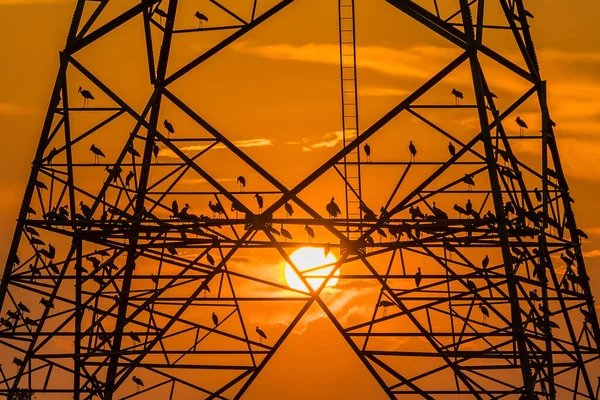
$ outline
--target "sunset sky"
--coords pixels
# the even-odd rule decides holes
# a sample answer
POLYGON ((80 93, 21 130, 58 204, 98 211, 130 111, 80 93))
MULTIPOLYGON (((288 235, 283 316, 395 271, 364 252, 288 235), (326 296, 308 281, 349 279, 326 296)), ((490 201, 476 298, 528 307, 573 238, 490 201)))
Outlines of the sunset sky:
MULTIPOLYGON (((292 187, 341 148, 337 22, 337 1, 297 0, 272 19, 172 86, 175 92, 241 148, 288 187, 292 187)), ((543 78, 548 81, 549 100, 563 166, 571 189, 578 226, 590 236, 583 248, 594 294, 600 293, 600 196, 600 43, 597 39, 600 3, 589 0, 569 2, 551 0, 527 3, 528 10, 536 17, 531 22, 543 78)), ((63 48, 75 2, 58 0, 0 0, 0 163, 2 190, 0 213, 0 260, 4 262, 58 68, 58 52, 63 48)), ((357 45, 360 116, 360 129, 364 130, 460 53, 451 44, 437 37, 381 0, 357 0, 357 45)), ((244 397, 250 399, 329 399, 388 398, 322 312, 311 310, 244 397)), ((96 52, 82 51, 79 59, 141 112, 151 91, 142 57, 144 49, 137 41, 142 28, 139 24, 125 27, 119 37, 99 43, 96 52)), ((408 140, 417 140, 423 159, 435 159, 446 152, 447 141, 435 142, 410 123, 399 120, 382 131, 381 139, 372 139, 373 158, 394 159, 396 152, 385 135, 398 130, 406 134, 397 147, 405 159, 408 140)), ((208 32, 205 38, 187 37, 174 44, 171 68, 180 67, 225 34, 208 32)), ((215 179, 229 189, 236 189, 235 177, 246 172, 222 151, 215 149, 209 159, 215 179)), ((180 0, 187 11, 175 23, 192 29, 198 25, 192 14, 198 8, 211 15, 211 23, 231 24, 227 16, 221 16, 208 1, 180 0)), ((332 288, 327 303, 349 320, 361 311, 360 296, 332 288)), ((498 70, 492 87, 502 100, 519 96, 528 86, 498 70)), ((325 216, 325 205, 331 196, 328 176, 304 192, 303 198, 325 216)), ((445 103, 454 101, 449 93, 453 85, 471 94, 468 70, 458 70, 439 93, 445 103)), ((508 34, 490 37, 490 44, 500 53, 516 59, 515 47, 508 34)), ((193 125, 168 104, 164 106, 181 133, 193 125)), ((457 126, 477 127, 477 121, 465 113, 451 122, 457 126)), ((209 190, 208 184, 197 177, 186 177, 190 190, 209 190)), ((393 184, 371 171, 363 175, 383 188, 393 184)), ((526 107, 521 115, 539 132, 536 114, 526 107)), ((109 136, 95 140, 108 153, 117 147, 109 136)), ((75 88, 86 83, 75 78, 70 84, 71 100, 80 107, 75 88)), ((517 150, 534 160, 539 151, 526 146, 517 150)), ((373 192, 365 195, 376 204, 387 195, 373 192)), ((281 262, 268 257, 254 261, 281 267, 281 262)), ((204 203, 192 206, 196 213, 211 213, 204 203)), ((110 100, 98 95, 95 106, 111 106, 110 100)), ((165 149, 160 156, 165 161, 174 155, 165 149)), ((259 2, 264 11, 273 1, 259 2)), ((187 148, 190 155, 200 148, 187 148)), ((251 199, 245 204, 255 207, 251 199)))

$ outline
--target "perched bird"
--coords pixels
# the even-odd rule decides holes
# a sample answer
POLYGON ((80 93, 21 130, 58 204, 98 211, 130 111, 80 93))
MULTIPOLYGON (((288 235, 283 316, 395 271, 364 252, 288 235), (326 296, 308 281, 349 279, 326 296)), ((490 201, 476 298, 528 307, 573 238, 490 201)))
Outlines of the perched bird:
POLYGON ((463 93, 453 88, 451 93, 455 98, 455 105, 459 105, 460 104, 460 100, 464 98, 464 97, 463 93))
POLYGON ((394 305, 395 304, 387 300, 381 300, 378 305, 379 307, 383 307, 383 316, 385 317, 387 313, 387 308, 394 305))
POLYGON ((129 188, 130 182, 133 178, 135 174, 133 171, 134 170, 131 170, 126 177, 125 181, 125 185, 128 189, 129 188))
POLYGON ((324 247, 324 256, 327 257, 331 251, 331 247, 329 243, 327 243, 324 247))
POLYGON ((43 298, 41 298, 39 303, 43 305, 44 305, 44 307, 52 309, 54 308, 54 306, 53 302, 47 299, 43 298))
POLYGON ((99 159, 100 157, 105 158, 105 154, 97 147, 93 144, 92 144, 90 148, 90 150, 94 155, 94 160, 97 165, 99 163, 99 159))
POLYGON ((335 218, 342 213, 339 207, 335 202, 334 197, 332 197, 330 201, 326 206, 326 209, 330 217, 335 218))
POLYGON ((287 239, 292 240, 293 238, 290 232, 283 227, 283 224, 281 227, 281 234, 287 241, 287 239))
POLYGON ((198 11, 196 11, 194 15, 198 20, 199 26, 199 28, 201 28, 203 23, 206 22, 208 22, 208 20, 207 16, 203 14, 198 11))
POLYGON ((487 269, 488 266, 490 261, 488 255, 486 255, 484 259, 482 261, 482 267, 484 270, 487 269))
POLYGON ((256 327, 256 331, 260 337, 260 342, 261 344, 263 339, 266 340, 267 338, 267 336, 264 331, 257 326, 256 327))
POLYGON ((456 150, 453 144, 451 143, 453 142, 449 142, 448 149, 451 155, 451 157, 454 157, 456 153, 456 150))
POLYGON ((415 146, 411 140, 409 146, 409 152, 410 150, 411 157, 410 161, 412 162, 415 161, 417 152, 417 150, 415 146))
POLYGON ((82 107, 86 108, 89 104, 89 100, 95 100, 95 99, 91 92, 82 88, 83 87, 79 87, 78 92, 83 97, 84 101, 84 106, 82 107))
POLYGON ((536 187, 533 191, 534 191, 535 197, 538 203, 540 203, 542 200, 542 195, 540 190, 536 187))
POLYGON ((261 214, 264 203, 264 200, 262 196, 258 193, 256 193, 254 197, 256 199, 259 210, 259 214, 260 212, 261 214))
POLYGON ((133 376, 132 379, 135 384, 136 382, 137 388, 138 392, 139 391, 139 387, 144 387, 144 384, 142 380, 138 377, 137 376, 133 376))
POLYGON ((211 254, 209 253, 207 253, 206 256, 208 263, 212 266, 214 266, 215 265, 215 261, 211 254))
POLYGON ((305 228, 304 228, 307 233, 309 237, 309 241, 310 243, 310 239, 314 239, 315 238, 315 234, 313 228, 307 225, 305 225, 305 228))
POLYGON ((244 176, 238 176, 237 179, 237 183, 239 184, 240 188, 240 192, 243 192, 243 190, 246 186, 246 180, 244 176))
POLYGON ((216 327, 219 323, 219 319, 217 315, 213 311, 212 316, 212 320, 215 326, 216 327))
POLYGON ((537 289, 533 289, 535 290, 529 292, 529 296, 532 301, 539 301, 541 300, 538 294, 537 293, 537 289))
POLYGON ((156 144, 154 144, 153 149, 153 154, 156 159, 156 162, 158 162, 158 158, 159 152, 160 150, 158 145, 156 144))
POLYGON ((291 204, 290 204, 286 202, 284 206, 284 208, 288 217, 289 217, 293 216, 294 210, 291 204))
POLYGON ((515 120, 515 121, 520 128, 520 136, 523 136, 523 131, 524 129, 528 129, 528 127, 524 120, 523 120, 518 116, 515 120))
POLYGON ((131 145, 127 147, 127 152, 131 154, 134 157, 139 157, 141 156, 139 152, 134 148, 133 144, 131 144, 131 145))
POLYGON ((19 302, 18 305, 19 310, 21 310, 23 312, 30 313, 30 311, 28 307, 24 304, 21 302, 19 302))
POLYGON ((421 268, 419 267, 418 266, 418 270, 414 277, 415 283, 417 287, 420 287, 420 285, 422 278, 421 268))
POLYGON ((158 15, 159 15, 160 21, 161 25, 162 23, 162 18, 166 18, 168 17, 167 13, 163 10, 157 7, 154 12, 158 15))
POLYGON ((219 203, 213 204, 212 201, 209 201, 209 207, 213 213, 213 218, 215 218, 215 215, 225 214, 225 212, 221 203, 219 203))
POLYGON ((489 311, 487 307, 481 303, 480 302, 479 307, 481 311, 484 316, 484 318, 483 322, 485 323, 485 321, 488 317, 489 319, 489 311))
POLYGON ((175 131, 173 126, 166 118, 163 123, 164 126, 168 133, 169 139, 170 137, 170 135, 175 133, 175 131))
POLYGON ((467 211, 462 207, 457 204, 454 204, 453 209, 459 213, 459 219, 461 215, 469 216, 467 215, 469 215, 467 211))
POLYGON ((364 145, 364 150, 367 158, 367 162, 371 162, 371 156, 370 158, 371 153, 371 149, 369 145, 367 144, 364 145))
POLYGON ((466 175, 462 178, 462 182, 468 185, 467 186, 468 191, 471 191, 473 186, 475 186, 475 181, 474 183, 473 175, 469 174, 464 174, 466 175))
POLYGON ((172 203, 172 214, 170 217, 171 219, 178 218, 179 216, 179 208, 178 203, 175 199, 172 203))
POLYGON ((141 341, 139 335, 132 331, 131 333, 130 331, 130 336, 134 342, 140 343, 141 341))

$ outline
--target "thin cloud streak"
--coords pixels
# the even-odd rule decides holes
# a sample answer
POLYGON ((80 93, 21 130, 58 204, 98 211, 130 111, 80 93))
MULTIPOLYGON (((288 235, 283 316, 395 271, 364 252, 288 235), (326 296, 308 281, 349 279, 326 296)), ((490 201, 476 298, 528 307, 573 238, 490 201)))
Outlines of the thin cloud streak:
MULTIPOLYGON (((236 141, 232 141, 234 145, 239 148, 245 148, 258 147, 271 146, 275 145, 271 139, 258 138, 256 139, 242 140, 236 141)), ((179 149, 185 153, 199 152, 207 149, 210 145, 192 145, 188 146, 184 146, 179 149)), ((174 152, 168 149, 163 149, 159 154, 159 156, 169 157, 174 158, 180 158, 174 152)), ((217 144, 210 149, 213 150, 217 150, 228 149, 225 145, 221 144, 217 144)))

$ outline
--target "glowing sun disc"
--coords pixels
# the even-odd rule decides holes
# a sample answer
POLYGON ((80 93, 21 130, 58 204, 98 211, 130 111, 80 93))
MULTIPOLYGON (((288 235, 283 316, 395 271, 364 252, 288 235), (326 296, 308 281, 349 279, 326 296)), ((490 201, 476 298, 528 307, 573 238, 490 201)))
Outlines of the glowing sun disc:
MULTIPOLYGON (((334 269, 333 265, 317 269, 320 266, 331 264, 337 261, 335 256, 330 253, 325 257, 323 248, 311 247, 303 247, 291 254, 290 258, 296 267, 301 271, 312 270, 303 275, 306 277, 312 276, 321 276, 328 275, 334 269)), ((291 266, 287 262, 285 265, 285 278, 287 283, 290 287, 298 290, 307 291, 307 288, 291 266)), ((315 291, 321 285, 325 278, 306 278, 309 284, 315 291)), ((340 272, 338 268, 331 279, 327 282, 326 287, 334 287, 339 280, 334 277, 339 276, 340 272)))

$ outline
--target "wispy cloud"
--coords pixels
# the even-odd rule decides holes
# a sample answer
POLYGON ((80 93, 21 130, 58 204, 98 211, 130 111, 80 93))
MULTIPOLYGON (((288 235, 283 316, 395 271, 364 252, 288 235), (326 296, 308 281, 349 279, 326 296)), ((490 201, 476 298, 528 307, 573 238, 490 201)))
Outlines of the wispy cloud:
MULTIPOLYGON (((182 179, 181 182, 183 184, 195 184, 193 185, 207 183, 206 179, 200 178, 190 178, 188 179, 182 179)), ((231 178, 217 178, 214 180, 221 183, 224 182, 230 182, 235 180, 231 178)))
MULTIPOLYGON (((256 139, 242 140, 236 141, 232 141, 234 145, 239 148, 261 147, 268 146, 272 146, 275 144, 270 139, 258 138, 256 139)), ((181 147, 180 150, 187 154, 190 153, 199 152, 208 148, 210 145, 193 145, 181 147)), ((164 157, 179 158, 174 152, 169 149, 162 149, 159 155, 164 157)), ((218 144, 213 146, 211 150, 226 149, 226 146, 222 144, 218 144)))
POLYGON ((403 96, 407 95, 411 92, 404 89, 389 87, 365 86, 359 88, 359 94, 362 95, 375 97, 398 96, 403 96))
POLYGON ((338 145, 343 139, 343 131, 336 131, 327 133, 320 138, 316 142, 310 143, 311 139, 303 139, 304 144, 302 148, 303 151, 308 152, 315 149, 328 148, 334 147, 338 145))
POLYGON ((587 251, 583 252, 583 256, 586 258, 593 258, 600 257, 600 250, 596 249, 596 250, 587 251))
MULTIPOLYGON (((388 75, 419 78, 429 78, 433 70, 437 68, 435 60, 448 61, 457 56, 458 52, 455 48, 426 45, 416 45, 403 50, 380 46, 357 46, 357 67, 370 69, 388 75), (423 59, 430 59, 430 64, 424 64, 423 59)), ((245 42, 234 46, 237 51, 247 54, 251 54, 271 59, 309 62, 339 65, 339 45, 326 43, 312 43, 301 45, 281 44, 254 46, 245 42)))
MULTIPOLYGON (((29 115, 34 113, 33 110, 27 108, 13 103, 0 102, 0 115, 10 116, 17 115, 29 115)), ((0 0, 0 5, 7 3, 2 3, 2 0, 0 0)))
POLYGON ((22 5, 43 4, 53 4, 70 3, 75 2, 72 0, 0 0, 0 6, 7 5, 22 5))

